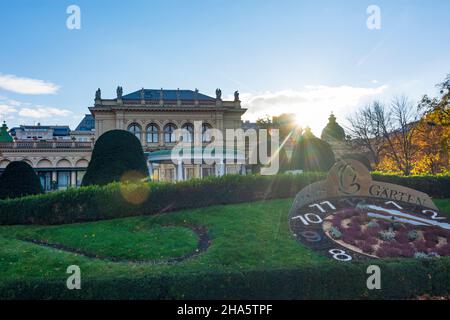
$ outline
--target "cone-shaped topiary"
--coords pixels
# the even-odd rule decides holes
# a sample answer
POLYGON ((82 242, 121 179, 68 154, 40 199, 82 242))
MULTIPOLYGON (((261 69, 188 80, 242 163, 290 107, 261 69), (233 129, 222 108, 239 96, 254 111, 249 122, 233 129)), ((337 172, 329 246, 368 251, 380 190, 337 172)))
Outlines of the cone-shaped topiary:
POLYGON ((312 171, 328 171, 332 167, 335 162, 335 157, 330 145, 326 142, 314 136, 311 132, 309 128, 307 128, 304 134, 299 139, 297 144, 294 148, 291 161, 291 169, 295 170, 312 171))
POLYGON ((103 185, 117 181, 121 181, 125 174, 129 177, 148 177, 148 171, 146 162, 140 142, 132 133, 124 130, 111 130, 100 136, 96 142, 88 168, 82 182, 82 186, 93 185, 103 185))
POLYGON ((19 161, 15 161, 8 164, 0 178, 0 199, 11 198, 16 198, 28 195, 31 195, 43 193, 43 189, 39 178, 31 166, 25 162, 19 161))

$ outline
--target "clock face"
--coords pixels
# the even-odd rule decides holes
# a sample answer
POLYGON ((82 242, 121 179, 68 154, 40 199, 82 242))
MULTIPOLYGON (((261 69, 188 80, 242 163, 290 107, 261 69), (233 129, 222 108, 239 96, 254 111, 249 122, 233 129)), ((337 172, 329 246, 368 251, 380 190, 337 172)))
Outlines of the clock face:
POLYGON ((291 230, 298 241, 307 246, 335 260, 347 262, 358 259, 430 256, 450 256, 450 220, 448 215, 421 205, 411 203, 378 198, 359 196, 323 198, 314 203, 303 204, 299 207, 293 207, 289 215, 289 222, 291 230))

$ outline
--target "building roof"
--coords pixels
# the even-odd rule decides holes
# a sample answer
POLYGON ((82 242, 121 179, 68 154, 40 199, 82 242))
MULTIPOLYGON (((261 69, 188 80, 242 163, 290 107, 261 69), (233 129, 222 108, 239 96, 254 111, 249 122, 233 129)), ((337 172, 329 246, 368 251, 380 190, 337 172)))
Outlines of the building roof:
MULTIPOLYGON (((162 90, 163 96, 163 100, 177 100, 177 96, 179 95, 180 100, 188 100, 209 101, 215 101, 215 98, 206 95, 198 92, 198 93, 192 90, 176 90, 178 89, 172 90, 164 89, 162 90)), ((159 101, 161 94, 161 89, 144 89, 144 100, 150 100, 159 101)), ((122 100, 141 100, 141 90, 136 91, 131 93, 123 96, 122 100)))
POLYGON ((95 129, 95 121, 94 117, 90 114, 86 114, 76 128, 75 131, 91 131, 95 129))
POLYGON ((15 127, 10 130, 10 134, 14 136, 16 135, 16 131, 19 130, 24 130, 24 131, 36 129, 45 130, 53 130, 53 136, 66 136, 70 135, 70 127, 68 126, 62 126, 54 125, 56 126, 48 125, 43 125, 37 124, 39 125, 20 125, 19 127, 15 127))

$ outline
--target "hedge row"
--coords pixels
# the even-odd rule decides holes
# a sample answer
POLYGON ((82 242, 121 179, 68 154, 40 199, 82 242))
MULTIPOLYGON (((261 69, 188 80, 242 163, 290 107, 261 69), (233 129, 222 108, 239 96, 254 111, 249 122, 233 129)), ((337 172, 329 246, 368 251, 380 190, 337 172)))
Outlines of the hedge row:
POLYGON ((387 182, 400 185, 421 191, 426 193, 430 196, 434 198, 450 198, 450 175, 431 175, 409 176, 387 175, 377 173, 372 175, 374 180, 378 181, 387 182))
MULTIPOLYGON (((305 186, 315 181, 325 179, 325 173, 306 173, 298 175, 257 176, 253 175, 246 176, 230 175, 218 178, 208 178, 201 180, 196 179, 178 183, 121 184, 115 183, 105 186, 92 186, 40 195, 0 201, 0 224, 60 224, 107 219, 140 215, 147 215, 183 209, 204 207, 214 205, 247 202, 258 200, 292 197, 305 186), (129 195, 125 201, 124 194, 129 195), (140 204, 134 204, 141 199, 140 204)), ((434 197, 450 198, 450 177, 446 176, 438 177, 415 177, 401 178, 394 176, 382 176, 376 175, 374 179, 405 185, 427 193, 434 197)))
POLYGON ((262 199, 282 198, 292 196, 299 190, 312 182, 324 178, 324 174, 306 174, 298 176, 290 175, 270 176, 247 176, 231 175, 218 178, 197 179, 176 183, 152 183, 139 185, 114 183, 106 186, 91 186, 43 195, 0 201, 0 224, 59 224, 106 219, 139 215, 147 215, 182 209, 204 207, 212 205, 246 202, 262 199), (130 201, 125 200, 123 194, 129 194, 129 198, 138 197, 141 193, 146 200, 139 204, 134 204, 130 201))
POLYGON ((417 260, 382 262, 375 262, 381 269, 381 290, 368 290, 366 283, 368 276, 366 272, 368 263, 345 264, 332 262, 298 269, 285 269, 233 272, 215 272, 207 273, 150 275, 143 278, 95 279, 81 280, 81 290, 67 290, 65 279, 47 282, 40 280, 14 282, 0 287, 0 299, 7 299, 394 299, 413 298, 423 294, 438 295, 447 295, 450 290, 450 274, 448 270, 448 259, 438 259, 434 260, 417 260))

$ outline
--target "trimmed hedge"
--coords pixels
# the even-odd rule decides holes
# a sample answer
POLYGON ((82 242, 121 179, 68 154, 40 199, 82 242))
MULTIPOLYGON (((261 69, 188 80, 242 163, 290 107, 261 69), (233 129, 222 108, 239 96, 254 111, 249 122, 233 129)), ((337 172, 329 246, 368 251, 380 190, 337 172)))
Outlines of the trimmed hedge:
POLYGON ((230 175, 217 178, 196 179, 177 183, 167 183, 151 182, 147 184, 125 184, 113 183, 106 186, 90 186, 36 196, 0 201, 0 224, 61 224, 142 215, 147 215, 183 209, 203 207, 214 205, 247 202, 263 199, 285 198, 294 195, 303 187, 313 182, 324 178, 325 174, 306 174, 300 175, 258 176, 254 175, 248 176, 230 175), (142 188, 148 188, 148 198, 142 203, 137 205, 126 201, 122 194, 132 194, 135 189, 138 193, 142 188))
POLYGON ((328 172, 335 162, 335 156, 329 143, 316 137, 311 134, 304 134, 299 140, 293 151, 290 166, 291 170, 304 170, 305 172, 320 171, 328 172))
POLYGON ((95 144, 90 162, 82 182, 82 186, 97 185, 105 185, 114 182, 122 181, 125 179, 131 179, 138 180, 148 176, 148 170, 142 147, 140 141, 130 132, 123 130, 112 130, 106 132, 99 137, 95 144))
POLYGON ((366 284, 368 276, 366 272, 369 263, 354 263, 350 264, 331 262, 295 269, 244 270, 245 271, 174 274, 154 274, 139 278, 99 279, 82 279, 81 286, 82 290, 67 290, 66 279, 47 281, 41 279, 11 282, 0 287, 0 299, 7 299, 247 299, 396 299, 413 298, 422 294, 439 295, 447 295, 450 290, 450 275, 448 271, 449 260, 444 258, 431 260, 413 260, 371 261, 381 268, 381 290, 368 290, 366 284))
POLYGON ((372 176, 375 181, 379 181, 391 183, 400 185, 421 191, 428 194, 431 198, 450 198, 450 175, 431 175, 409 176, 387 175, 376 173, 372 174, 372 176))
POLYGON ((34 195, 44 193, 39 178, 32 167, 28 163, 21 161, 14 161, 8 164, 4 172, 0 177, 0 199, 13 198, 17 198, 29 195, 34 195))
MULTIPOLYGON (((90 186, 47 194, 0 201, 0 224, 61 224, 142 215, 147 215, 183 209, 204 207, 214 205, 248 202, 260 200, 292 197, 304 187, 315 181, 325 179, 325 173, 306 173, 297 175, 285 174, 273 176, 261 176, 251 175, 245 176, 229 175, 218 178, 197 179, 176 183, 121 184, 113 183, 106 186, 90 186), (148 191, 148 198, 139 204, 134 204, 126 201, 122 194, 133 194, 143 190, 148 191)), ((428 177, 404 177, 375 175, 373 179, 399 184, 425 192, 434 197, 450 198, 450 176, 428 177)))

